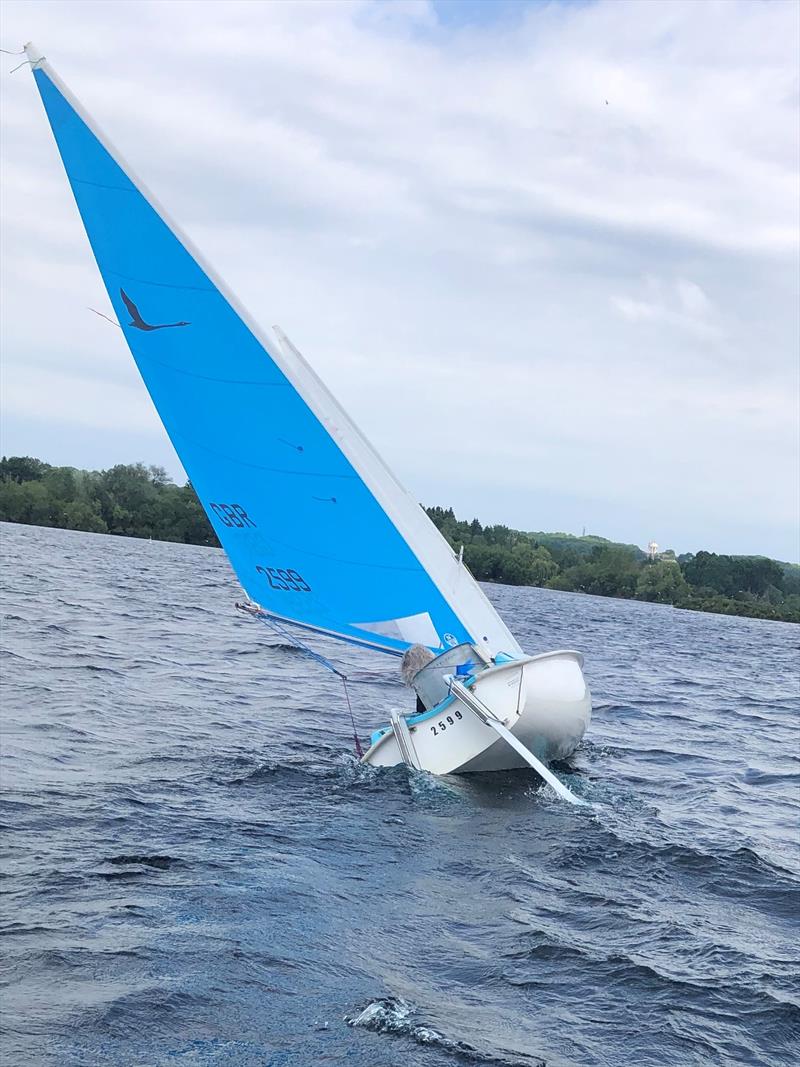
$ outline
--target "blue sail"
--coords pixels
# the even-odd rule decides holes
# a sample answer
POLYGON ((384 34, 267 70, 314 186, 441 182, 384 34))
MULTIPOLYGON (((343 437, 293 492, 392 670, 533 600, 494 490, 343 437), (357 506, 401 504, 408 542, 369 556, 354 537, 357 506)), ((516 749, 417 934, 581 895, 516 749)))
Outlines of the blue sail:
POLYGON ((400 487, 288 340, 263 333, 130 171, 50 67, 30 46, 34 75, 84 225, 110 300, 142 377, 178 455, 248 596, 276 617, 395 654, 417 641, 435 649, 461 641, 482 642, 489 651, 518 649, 516 642, 417 504, 400 487))

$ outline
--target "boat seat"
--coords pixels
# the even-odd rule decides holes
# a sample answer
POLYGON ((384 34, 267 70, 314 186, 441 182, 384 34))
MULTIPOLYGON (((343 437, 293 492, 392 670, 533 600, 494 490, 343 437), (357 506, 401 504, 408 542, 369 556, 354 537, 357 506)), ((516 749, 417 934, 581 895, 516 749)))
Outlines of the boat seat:
POLYGON ((444 676, 456 673, 456 669, 472 662, 476 669, 483 669, 471 643, 463 643, 449 649, 437 656, 417 672, 411 680, 411 685, 428 711, 441 702, 448 695, 448 685, 444 680, 444 676))

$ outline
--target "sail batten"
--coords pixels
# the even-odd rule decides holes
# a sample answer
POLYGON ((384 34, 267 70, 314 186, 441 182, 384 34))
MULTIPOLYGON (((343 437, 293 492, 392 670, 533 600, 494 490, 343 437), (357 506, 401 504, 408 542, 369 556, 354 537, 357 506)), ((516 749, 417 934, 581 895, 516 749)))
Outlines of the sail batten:
POLYGON ((520 651, 516 641, 417 502, 406 491, 283 332, 262 330, 104 137, 45 60, 34 61, 34 75, 98 266, 124 336, 173 445, 246 592, 269 616, 395 655, 417 641, 435 648, 470 640, 491 651, 520 651))

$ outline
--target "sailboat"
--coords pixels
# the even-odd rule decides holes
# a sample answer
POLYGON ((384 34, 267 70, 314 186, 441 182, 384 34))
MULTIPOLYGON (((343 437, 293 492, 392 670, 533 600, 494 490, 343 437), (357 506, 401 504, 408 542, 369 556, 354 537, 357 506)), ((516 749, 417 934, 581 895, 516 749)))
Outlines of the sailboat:
POLYGON ((580 652, 569 650, 527 656, 461 560, 442 537, 418 502, 405 490, 283 331, 260 327, 126 163, 32 43, 25 50, 108 296, 143 380, 176 451, 248 598, 246 609, 259 617, 399 657, 422 653, 420 664, 409 680, 417 698, 417 710, 392 711, 389 723, 374 732, 362 762, 379 768, 403 764, 439 775, 533 766, 566 799, 576 799, 546 765, 574 753, 591 719, 591 701, 580 652))

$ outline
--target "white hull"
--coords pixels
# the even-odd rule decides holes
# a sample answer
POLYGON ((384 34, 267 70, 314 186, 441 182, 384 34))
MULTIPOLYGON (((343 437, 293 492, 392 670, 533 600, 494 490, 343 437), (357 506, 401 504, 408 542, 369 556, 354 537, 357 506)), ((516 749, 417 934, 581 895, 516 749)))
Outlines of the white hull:
MULTIPOLYGON (((591 697, 582 672, 583 657, 575 651, 560 651, 510 661, 487 669, 479 673, 470 691, 543 763, 566 758, 574 752, 588 727, 591 715, 591 697)), ((431 712, 408 718, 409 734, 417 761, 422 769, 440 775, 454 773, 518 769, 529 764, 490 727, 486 725, 456 697, 450 697, 431 712)), ((405 762, 394 732, 390 729, 377 739, 364 756, 362 762, 375 766, 394 766, 405 762)))

